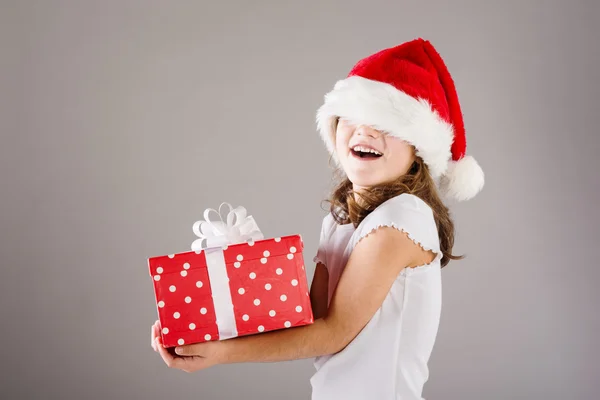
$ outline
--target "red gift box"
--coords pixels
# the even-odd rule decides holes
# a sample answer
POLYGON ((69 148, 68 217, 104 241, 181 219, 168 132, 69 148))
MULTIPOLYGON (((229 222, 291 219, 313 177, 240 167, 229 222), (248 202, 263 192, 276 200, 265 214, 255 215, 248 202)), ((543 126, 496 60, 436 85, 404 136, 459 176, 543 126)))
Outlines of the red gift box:
POLYGON ((166 347, 225 339, 309 324, 314 321, 311 307, 303 257, 303 244, 300 234, 209 248, 181 253, 148 258, 149 271, 153 279, 157 310, 162 329, 162 341, 166 347))

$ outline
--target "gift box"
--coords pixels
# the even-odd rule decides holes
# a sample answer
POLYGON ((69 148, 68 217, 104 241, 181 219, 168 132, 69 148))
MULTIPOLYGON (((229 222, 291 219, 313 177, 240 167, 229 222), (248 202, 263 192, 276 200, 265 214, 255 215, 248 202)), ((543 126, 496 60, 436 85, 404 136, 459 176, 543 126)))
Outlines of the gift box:
POLYGON ((219 207, 219 221, 211 221, 207 216, 213 209, 205 210, 205 220, 194 223, 193 230, 199 237, 192 245, 191 251, 148 258, 148 266, 153 282, 158 317, 162 328, 161 334, 163 343, 166 347, 216 340, 220 340, 310 324, 314 321, 310 302, 303 255, 303 243, 300 234, 265 239, 251 216, 247 216, 244 207, 233 209, 228 203, 222 203, 230 209, 225 219, 219 207))

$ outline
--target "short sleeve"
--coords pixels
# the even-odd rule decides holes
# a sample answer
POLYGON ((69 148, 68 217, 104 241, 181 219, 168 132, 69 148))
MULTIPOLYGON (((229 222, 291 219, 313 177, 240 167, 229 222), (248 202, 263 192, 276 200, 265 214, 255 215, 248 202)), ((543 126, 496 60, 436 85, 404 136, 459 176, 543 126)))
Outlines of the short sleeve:
POLYGON ((312 260, 316 263, 321 263, 326 266, 327 264, 326 251, 332 227, 334 221, 331 212, 324 217, 322 222, 319 243, 316 255, 312 260))
POLYGON ((353 238, 353 247, 363 238, 379 228, 384 226, 393 227, 406 233, 413 241, 417 242, 426 250, 430 250, 436 253, 440 253, 439 237, 432 210, 425 202, 415 195, 407 194, 401 194, 383 203, 372 212, 361 222, 353 238))

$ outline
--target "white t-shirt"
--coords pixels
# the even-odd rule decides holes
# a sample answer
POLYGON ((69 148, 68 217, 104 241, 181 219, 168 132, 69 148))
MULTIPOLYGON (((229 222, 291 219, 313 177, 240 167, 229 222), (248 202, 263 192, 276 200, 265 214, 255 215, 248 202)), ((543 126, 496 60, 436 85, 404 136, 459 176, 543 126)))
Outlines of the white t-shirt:
POLYGON ((351 252, 360 239, 382 226, 390 226, 405 232, 425 249, 437 253, 434 261, 424 266, 403 269, 396 279, 381 306, 355 339, 340 352, 316 358, 314 364, 317 371, 311 379, 312 400, 421 400, 423 387, 429 376, 428 364, 439 326, 441 307, 441 255, 437 229, 431 208, 423 201, 414 195, 402 194, 386 201, 372 212, 354 229, 352 224, 338 225, 329 213, 323 220, 321 238, 315 261, 323 263, 329 271, 328 305, 351 252))

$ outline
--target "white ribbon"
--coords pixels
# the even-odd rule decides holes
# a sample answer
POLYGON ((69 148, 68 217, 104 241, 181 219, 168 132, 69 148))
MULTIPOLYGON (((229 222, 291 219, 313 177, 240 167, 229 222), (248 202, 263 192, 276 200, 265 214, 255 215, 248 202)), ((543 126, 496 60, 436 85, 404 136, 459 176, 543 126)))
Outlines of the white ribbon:
POLYGON ((193 231, 199 238, 192 243, 192 250, 197 251, 204 250, 216 316, 220 340, 237 337, 237 330, 229 282, 223 251, 223 246, 255 240, 263 240, 263 236, 252 216, 248 216, 245 207, 238 207, 234 209, 227 203, 222 203, 217 211, 213 209, 206 209, 204 213, 204 220, 195 222, 193 226, 193 231), (211 210, 218 214, 220 221, 210 221, 209 216, 211 210), (221 210, 224 205, 230 209, 225 219, 221 210))
POLYGON ((219 333, 219 339, 223 340, 237 336, 237 328, 229 283, 229 279, 227 274, 223 252, 222 248, 217 247, 207 249, 204 251, 210 283, 217 324, 219 333))
POLYGON ((199 238, 194 241, 191 246, 192 250, 197 251, 207 248, 246 242, 250 240, 262 240, 264 237, 257 225, 252 216, 247 216, 247 212, 245 208, 240 206, 234 209, 229 203, 222 203, 219 207, 218 211, 210 208, 205 210, 204 215, 204 220, 196 221, 193 225, 193 231, 199 238), (211 210, 219 215, 219 221, 211 221, 209 217, 211 210), (224 221, 224 216, 220 209, 224 206, 228 206, 229 210, 224 221))

